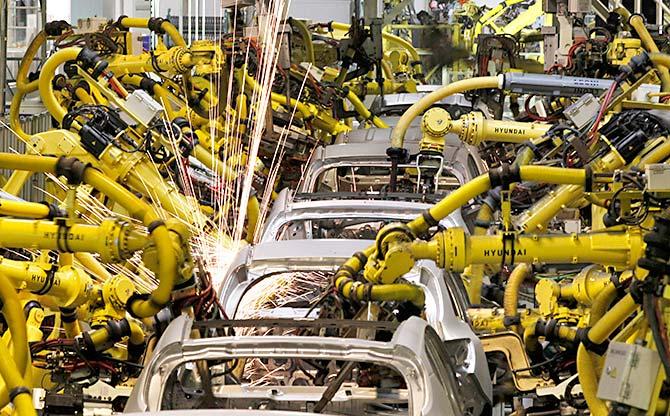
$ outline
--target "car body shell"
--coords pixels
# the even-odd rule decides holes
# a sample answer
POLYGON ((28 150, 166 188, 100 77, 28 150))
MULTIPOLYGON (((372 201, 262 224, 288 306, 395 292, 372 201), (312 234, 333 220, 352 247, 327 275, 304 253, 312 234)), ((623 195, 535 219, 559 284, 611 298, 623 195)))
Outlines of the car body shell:
MULTIPOLYGON (((353 253, 364 249, 374 242, 368 240, 324 239, 317 242, 310 240, 271 241, 243 248, 232 262, 227 275, 223 280, 219 289, 220 298, 228 316, 235 317, 238 305, 247 291, 259 278, 276 272, 320 270, 334 272, 353 253)), ((468 301, 459 276, 448 273, 436 266, 434 262, 421 260, 404 278, 408 281, 422 287, 426 297, 425 313, 428 324, 435 329, 442 340, 447 343, 461 343, 466 350, 462 362, 456 363, 464 381, 471 384, 476 395, 483 402, 490 401, 492 396, 492 388, 485 355, 480 341, 468 323, 467 313, 468 301)))
MULTIPOLYGON (((398 222, 409 222, 431 207, 430 203, 410 201, 396 201, 373 199, 363 200, 355 199, 295 200, 290 190, 284 189, 279 194, 273 205, 265 223, 263 232, 259 240, 261 242, 277 241, 281 233, 290 236, 284 239, 313 239, 310 227, 301 225, 306 222, 321 220, 338 220, 373 219, 381 221, 398 222), (286 230, 291 224, 295 224, 292 229, 286 230)), ((456 211, 441 221, 439 225, 445 228, 452 227, 467 227, 461 215, 460 211, 456 211)))
MULTIPOLYGON (((391 163, 385 151, 390 147, 390 139, 391 129, 374 128, 353 130, 342 134, 337 137, 335 144, 317 147, 310 158, 297 191, 300 194, 309 194, 319 191, 319 180, 324 172, 339 167, 354 167, 367 166, 390 167, 391 163)), ((445 173, 459 180, 461 185, 473 179, 477 176, 487 171, 487 167, 480 157, 476 147, 462 143, 456 134, 446 134, 445 139, 445 145, 443 155, 445 173)), ((405 136, 404 145, 410 155, 418 154, 422 133, 417 119, 408 129, 405 136)))
MULTIPOLYGON (((429 324, 418 318, 411 318, 399 325, 390 342, 382 342, 351 338, 295 336, 248 336, 201 338, 190 338, 193 322, 187 315, 181 315, 170 324, 156 346, 155 353, 140 375, 126 405, 126 413, 159 412, 165 386, 171 374, 179 365, 204 360, 225 360, 246 357, 264 357, 278 359, 286 359, 298 355, 305 358, 364 362, 386 366, 394 369, 405 379, 410 403, 409 414, 419 416, 460 416, 462 406, 452 386, 446 386, 445 381, 437 376, 438 366, 443 370, 449 368, 449 363, 439 362, 428 354, 424 334, 429 324)), ((314 387, 314 392, 307 394, 303 391, 296 394, 290 387, 274 386, 270 388, 240 386, 239 394, 250 395, 263 393, 272 400, 317 401, 325 387, 314 387)), ((291 416, 310 414, 297 412, 268 412, 256 410, 254 414, 291 416)), ((166 412, 164 414, 191 414, 190 410, 166 412)), ((334 401, 347 399, 347 394, 335 395, 334 401)), ((245 414, 235 410, 230 410, 230 415, 245 414)), ((228 415, 227 411, 218 410, 219 414, 228 415)))

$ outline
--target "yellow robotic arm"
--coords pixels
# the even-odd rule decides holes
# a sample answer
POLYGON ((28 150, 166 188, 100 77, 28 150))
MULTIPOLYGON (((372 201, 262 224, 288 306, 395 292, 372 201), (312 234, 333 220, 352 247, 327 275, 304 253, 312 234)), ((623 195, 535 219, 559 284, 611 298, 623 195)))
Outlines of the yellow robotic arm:
MULTIPOLYGON (((148 317, 153 315, 169 302, 174 285, 179 282, 178 275, 183 282, 190 278, 190 270, 187 265, 191 263, 188 247, 189 234, 187 228, 173 221, 164 222, 155 210, 149 205, 99 171, 73 158, 60 158, 0 153, 0 165, 4 168, 49 173, 67 178, 70 184, 86 183, 106 195, 124 208, 132 217, 141 221, 147 228, 152 244, 144 248, 144 260, 159 278, 159 285, 147 300, 135 297, 128 301, 128 312, 139 317, 148 317)), ((35 247, 36 242, 43 248, 51 248, 66 251, 98 251, 113 258, 118 254, 122 259, 128 249, 119 243, 129 242, 135 250, 146 237, 134 232, 127 234, 126 238, 119 240, 121 229, 108 223, 99 227, 74 224, 67 231, 57 224, 41 223, 38 229, 33 228, 30 223, 24 224, 14 219, 10 224, 22 233, 12 233, 13 237, 7 233, 7 242, 21 244, 25 247, 35 247)))
POLYGON ((95 299, 98 295, 94 289, 93 279, 81 269, 70 266, 57 267, 51 264, 42 264, 35 262, 17 261, 4 258, 0 258, 0 272, 10 279, 16 289, 29 291, 38 296, 47 295, 51 297, 63 308, 74 308, 95 299))
POLYGON ((452 83, 438 89, 426 95, 407 109, 400 118, 391 133, 391 148, 402 149, 405 135, 412 121, 435 103, 451 95, 478 89, 497 88, 501 88, 501 80, 497 77, 494 76, 490 77, 480 77, 463 80, 452 83))
POLYGON ((449 133, 458 134, 461 141, 475 146, 485 141, 490 142, 521 143, 544 136, 553 126, 549 124, 531 123, 485 119, 480 112, 471 112, 462 116, 457 120, 452 120, 448 112, 440 107, 426 111, 422 119, 425 134, 428 125, 433 136, 443 136, 449 133))
MULTIPOLYGON (((412 59, 411 65, 413 69, 416 78, 423 78, 423 69, 420 57, 417 51, 409 41, 385 31, 382 31, 382 40, 389 46, 389 49, 398 49, 406 51, 412 59)), ((329 27, 336 31, 339 31, 345 33, 350 30, 350 25, 348 24, 337 22, 330 22, 329 27)))
MULTIPOLYGON (((451 193, 420 216, 401 227, 394 228, 382 234, 378 234, 378 242, 390 237, 396 238, 403 243, 412 243, 414 236, 421 234, 470 200, 500 184, 518 181, 534 181, 546 183, 584 185, 587 175, 583 169, 567 169, 537 166, 522 166, 512 173, 507 167, 481 175, 465 184, 451 193)), ((377 244, 350 258, 338 271, 335 276, 336 287, 345 297, 356 296, 365 294, 365 298, 387 290, 384 285, 377 287, 372 284, 364 285, 354 280, 354 276, 364 268, 368 263, 373 264, 381 253, 388 252, 387 248, 377 244)), ((401 266, 405 271, 400 274, 395 270, 384 272, 384 265, 377 269, 368 269, 365 277, 373 277, 375 284, 382 276, 385 283, 390 283, 406 272, 408 262, 412 268, 414 260, 422 258, 437 259, 438 242, 420 242, 409 247, 407 251, 392 250, 393 254, 399 256, 401 266), (390 273, 388 279, 380 273, 390 273)), ((415 286, 402 284, 403 296, 396 292, 399 300, 422 300, 421 290, 415 286)), ((478 248, 482 248, 487 244, 492 244, 485 249, 493 250, 492 259, 487 259, 487 264, 501 259, 497 256, 501 241, 501 237, 495 237, 495 240, 477 240, 484 244, 478 248)), ((442 258, 437 263, 447 264, 442 258)), ((469 265, 462 262, 459 268, 469 265)), ((478 255, 486 257, 483 251, 478 255)), ((462 251, 458 256, 465 255, 462 251)), ((485 236, 473 236, 472 238, 485 236)))
POLYGON ((4 275, 0 272, 0 299, 2 303, 2 310, 11 334, 11 352, 4 340, 0 340, 0 378, 0 409, 12 401, 18 414, 22 416, 36 415, 32 402, 32 396, 28 381, 31 377, 32 369, 29 350, 25 316, 19 299, 12 285, 4 275))
POLYGON ((644 247, 640 230, 635 227, 624 231, 598 232, 568 235, 467 235, 463 228, 451 228, 437 234, 431 241, 413 240, 408 236, 403 237, 389 230, 398 224, 386 226, 380 231, 377 242, 377 247, 382 247, 383 251, 370 258, 366 264, 364 276, 366 280, 378 284, 388 284, 396 281, 413 267, 416 260, 427 259, 435 261, 438 266, 451 272, 462 272, 467 265, 481 264, 547 263, 594 263, 623 269, 633 267, 642 255, 644 247))

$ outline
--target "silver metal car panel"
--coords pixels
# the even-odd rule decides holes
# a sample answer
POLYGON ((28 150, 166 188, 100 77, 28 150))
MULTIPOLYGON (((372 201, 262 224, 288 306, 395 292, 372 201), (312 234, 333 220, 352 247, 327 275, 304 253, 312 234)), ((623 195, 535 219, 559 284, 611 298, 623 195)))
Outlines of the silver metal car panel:
MULTIPOLYGON (((347 338, 284 336, 245 336, 192 339, 185 337, 178 339, 176 334, 189 334, 193 321, 184 314, 170 324, 173 328, 163 335, 168 337, 163 348, 158 349, 139 377, 128 401, 125 412, 157 412, 159 408, 168 377, 181 364, 200 360, 221 359, 231 359, 245 357, 289 358, 297 355, 301 357, 338 360, 368 362, 393 368, 401 374, 406 382, 410 397, 410 415, 438 416, 459 415, 459 405, 455 389, 442 385, 435 374, 434 366, 441 363, 434 363, 427 357, 424 339, 427 323, 419 318, 413 317, 400 324, 390 343, 347 338)), ((271 388, 282 390, 278 385, 271 388)))
MULTIPOLYGON (((312 155, 303 175, 299 188, 299 193, 310 193, 316 190, 318 179, 323 172, 334 168, 345 166, 370 166, 391 167, 386 151, 390 144, 390 129, 369 129, 360 131, 356 130, 341 136, 339 144, 316 148, 312 155), (378 130, 374 134, 367 130, 378 130)), ((455 135, 448 135, 445 149, 443 153, 445 168, 450 174, 458 178, 462 184, 485 172, 487 168, 474 147, 461 143, 455 135)), ((417 127, 408 129, 408 136, 417 135, 417 140, 406 139, 405 146, 412 155, 419 152, 420 129, 417 127)))
MULTIPOLYGON (((372 219, 408 222, 414 219, 424 211, 430 208, 433 204, 406 201, 370 200, 338 200, 296 201, 290 202, 291 192, 287 189, 283 189, 280 193, 266 221, 260 242, 275 241, 281 229, 287 224, 297 221, 328 219, 372 219)), ((467 227, 459 211, 454 211, 451 215, 439 222, 445 228, 452 227, 467 227)))
MULTIPOLYGON (((234 317, 237 307, 248 287, 258 278, 273 272, 284 271, 334 271, 356 251, 361 251, 373 244, 371 240, 324 239, 315 244, 314 240, 292 240, 265 242, 252 247, 247 247, 238 255, 221 287, 220 298, 228 316, 234 317)), ((492 396, 492 388, 486 360, 480 341, 469 325, 463 310, 467 305, 459 305, 455 295, 447 285, 447 279, 459 279, 459 276, 448 274, 429 261, 421 261, 403 278, 422 287, 426 296, 426 320, 446 342, 462 339, 469 339, 468 355, 466 372, 476 378, 482 395, 490 400, 492 396)))
MULTIPOLYGON (((384 102, 383 104, 385 109, 390 109, 394 107, 408 107, 414 104, 429 93, 443 86, 440 85, 422 85, 416 87, 422 91, 415 93, 389 94, 383 95, 384 102)), ((435 105, 455 105, 463 107, 469 107, 473 104, 462 94, 452 94, 435 103, 435 105)), ((378 99, 372 104, 380 105, 379 99, 378 99)))
POLYGON ((278 260, 286 261, 290 268, 292 263, 309 262, 319 261, 340 266, 341 262, 349 258, 354 252, 363 250, 374 243, 368 240, 333 240, 322 240, 316 245, 314 241, 308 240, 300 240, 269 242, 253 246, 249 255, 249 260, 256 264, 269 261, 278 260))

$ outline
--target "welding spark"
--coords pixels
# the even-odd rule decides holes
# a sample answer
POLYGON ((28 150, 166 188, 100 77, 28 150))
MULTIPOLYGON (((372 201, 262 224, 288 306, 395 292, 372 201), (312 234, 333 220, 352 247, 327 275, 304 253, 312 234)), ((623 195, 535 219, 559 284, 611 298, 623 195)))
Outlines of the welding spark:
MULTIPOLYGON (((185 160, 178 157, 175 173, 164 169, 149 156, 154 174, 167 176, 166 181, 187 195, 178 204, 166 194, 174 191, 167 187, 147 182, 142 176, 137 175, 135 186, 145 190, 148 201, 153 204, 163 219, 178 217, 192 232, 191 244, 192 254, 212 277, 214 288, 219 288, 232 260, 244 244, 243 237, 248 201, 251 194, 254 175, 259 165, 258 153, 262 139, 273 134, 272 125, 267 124, 273 83, 278 62, 282 30, 278 30, 285 20, 290 0, 269 0, 258 4, 258 39, 236 39, 237 20, 233 18, 232 46, 234 55, 238 45, 244 45, 244 60, 246 69, 251 54, 255 54, 258 62, 255 78, 259 87, 249 94, 248 116, 246 120, 228 104, 221 110, 219 101, 209 108, 209 119, 203 128, 212 139, 213 145, 209 146, 213 162, 210 179, 213 206, 219 208, 217 215, 210 219, 202 212, 197 192, 199 184, 194 183, 193 164, 200 165, 195 159, 185 160), (247 128, 246 138, 242 133, 242 125, 247 128), (224 173, 231 170, 233 175, 224 173)), ((84 223, 98 224, 106 218, 116 217, 142 228, 139 222, 119 212, 117 207, 109 207, 100 198, 93 195, 90 188, 83 186, 76 192, 76 211, 84 223)), ((256 226, 255 235, 259 234, 271 203, 274 183, 280 171, 287 139, 296 111, 293 107, 288 126, 281 129, 270 166, 266 166, 268 179, 261 195, 261 216, 256 226)), ((139 253, 124 264, 104 265, 110 272, 123 274, 131 278, 141 291, 151 291, 157 283, 154 274, 144 266, 139 253)), ((210 91, 215 91, 214 96, 226 98, 225 103, 234 103, 233 89, 225 87, 235 82, 233 65, 229 65, 230 72, 210 79, 210 91)), ((53 175, 47 175, 54 187, 40 190, 48 197, 63 204, 60 198, 70 188, 53 175)), ((168 127, 165 120, 166 143, 175 155, 180 155, 181 134, 168 127)), ((187 117, 192 124, 195 113, 186 105, 187 117)), ((305 79, 296 98, 300 100, 305 84, 305 79)), ((289 297, 297 295, 288 290, 284 295, 289 297)), ((12 129, 0 121, 3 128, 12 129)), ((241 91, 245 91, 243 78, 241 91)), ((218 34, 225 33, 222 27, 218 34)), ((95 271, 88 270, 93 276, 95 271)), ((251 311, 256 309, 250 304, 251 311)))

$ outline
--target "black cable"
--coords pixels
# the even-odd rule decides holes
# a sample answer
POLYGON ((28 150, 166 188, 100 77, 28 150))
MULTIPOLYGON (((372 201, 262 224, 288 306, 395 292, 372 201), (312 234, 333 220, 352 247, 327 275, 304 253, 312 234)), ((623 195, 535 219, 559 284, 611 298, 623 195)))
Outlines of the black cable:
POLYGON ((563 131, 567 130, 571 132, 578 137, 579 137, 584 133, 570 126, 563 124, 559 124, 554 126, 546 133, 548 134, 552 133, 561 132, 561 136, 563 131))
POLYGON ((665 373, 666 381, 668 380, 668 375, 670 375, 670 359, 668 356, 668 352, 665 347, 660 331, 662 330, 656 315, 654 303, 655 302, 654 295, 650 293, 645 293, 643 299, 643 310, 646 316, 653 338, 655 344, 663 365, 665 373))
POLYGON ((539 363, 532 365, 528 367, 519 369, 515 369, 511 372, 516 373, 517 373, 525 371, 528 371, 543 367, 556 361, 564 356, 565 352, 559 352, 551 358, 539 363))
POLYGON ((233 359, 233 364, 227 367, 226 368, 223 372, 221 372, 210 374, 211 379, 224 376, 230 375, 237 367, 239 363, 240 358, 237 358, 233 359))

